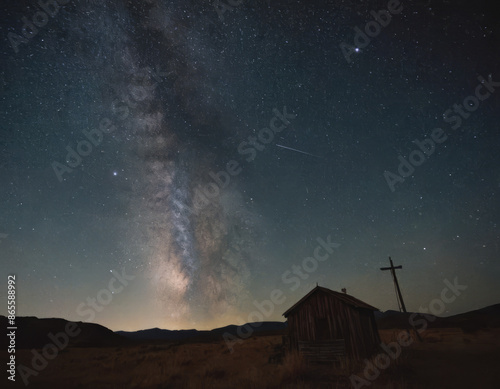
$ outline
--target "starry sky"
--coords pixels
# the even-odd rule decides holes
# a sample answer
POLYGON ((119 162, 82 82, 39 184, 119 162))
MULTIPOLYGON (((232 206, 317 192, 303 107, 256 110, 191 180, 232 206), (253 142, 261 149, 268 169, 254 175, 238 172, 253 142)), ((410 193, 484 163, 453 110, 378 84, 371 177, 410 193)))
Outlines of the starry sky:
POLYGON ((6 275, 17 274, 17 315, 97 322, 114 330, 135 330, 154 327, 207 329, 254 320, 248 316, 277 289, 283 294, 264 320, 283 320, 282 313, 318 284, 337 291, 345 287, 348 293, 382 310, 399 309, 390 273, 379 270, 394 259, 407 310, 416 311, 439 298, 447 280, 467 287, 453 303, 446 304, 443 316, 464 312, 500 302, 500 202, 500 63, 498 18, 489 2, 381 1, 228 1, 84 0, 49 2, 6 0, 0 9, 0 62, 0 272, 3 282, 1 314, 6 314, 6 275), (325 260, 312 259, 319 251, 325 260))

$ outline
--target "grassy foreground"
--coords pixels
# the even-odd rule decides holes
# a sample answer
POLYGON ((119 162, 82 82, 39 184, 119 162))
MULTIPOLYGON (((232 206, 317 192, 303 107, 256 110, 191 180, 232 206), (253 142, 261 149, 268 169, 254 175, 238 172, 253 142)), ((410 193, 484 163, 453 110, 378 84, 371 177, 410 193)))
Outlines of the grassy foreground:
MULTIPOLYGON (((66 348, 36 376, 29 377, 30 388, 177 388, 375 388, 495 388, 498 382, 496 377, 500 363, 500 329, 483 330, 470 333, 457 329, 430 329, 421 334, 425 343, 415 343, 407 347, 402 347, 400 355, 394 359, 382 358, 383 362, 391 362, 377 373, 366 368, 366 360, 355 364, 347 362, 337 366, 307 366, 297 355, 281 355, 281 336, 255 336, 236 346, 231 354, 223 341, 213 343, 157 344, 140 344, 124 347, 98 348, 66 348), (353 373, 361 378, 357 381, 352 381, 353 373)), ((17 350, 17 362, 30 367, 31 350, 17 350)), ((382 340, 387 343, 395 340, 400 330, 380 330, 382 340)), ((12 385, 9 380, 5 387, 25 387, 18 372, 16 383, 12 385)))

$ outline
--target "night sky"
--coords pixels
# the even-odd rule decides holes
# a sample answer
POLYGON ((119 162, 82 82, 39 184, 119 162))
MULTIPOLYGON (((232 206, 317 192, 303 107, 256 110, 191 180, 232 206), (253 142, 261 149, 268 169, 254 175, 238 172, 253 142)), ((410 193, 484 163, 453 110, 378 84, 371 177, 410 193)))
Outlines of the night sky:
POLYGON ((281 314, 316 285, 348 293, 382 310, 399 309, 390 273, 379 270, 394 260, 407 309, 415 312, 440 298, 446 280, 467 286, 453 302, 446 304, 442 317, 500 303, 500 152, 500 36, 497 16, 487 1, 433 2, 264 1, 226 2, 134 0, 46 2, 2 0, 0 62, 0 274, 3 281, 1 314, 6 315, 7 274, 17 274, 17 315, 97 322, 114 330, 135 330, 154 327, 207 329, 255 320, 256 302, 267 300, 275 289, 284 295, 265 320, 284 320, 281 314), (319 252, 326 260, 311 259, 319 252))

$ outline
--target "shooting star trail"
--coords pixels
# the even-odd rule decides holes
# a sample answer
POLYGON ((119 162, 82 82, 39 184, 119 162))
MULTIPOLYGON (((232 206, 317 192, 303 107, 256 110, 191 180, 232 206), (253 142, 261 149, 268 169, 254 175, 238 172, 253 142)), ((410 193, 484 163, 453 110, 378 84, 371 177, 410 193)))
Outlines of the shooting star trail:
POLYGON ((324 158, 304 151, 299 150, 289 147, 278 144, 276 144, 276 146, 287 149, 293 151, 297 152, 311 156, 322 159, 324 158))

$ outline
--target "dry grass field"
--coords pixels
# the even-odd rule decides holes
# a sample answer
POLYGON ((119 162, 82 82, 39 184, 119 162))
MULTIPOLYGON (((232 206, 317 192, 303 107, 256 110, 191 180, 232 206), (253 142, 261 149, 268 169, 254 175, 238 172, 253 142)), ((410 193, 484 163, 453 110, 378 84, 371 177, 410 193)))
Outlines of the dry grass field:
MULTIPOLYGON (((347 362, 337 366, 307 365, 295 355, 288 355, 281 359, 281 336, 255 336, 234 347, 234 353, 230 353, 224 342, 172 344, 162 343, 146 343, 123 347, 95 348, 67 348, 35 377, 30 377, 30 388, 238 388, 346 388, 353 387, 382 388, 478 388, 485 389, 498 387, 497 369, 500 364, 500 329, 482 330, 470 333, 464 332, 460 329, 429 329, 421 334, 425 343, 416 343, 402 348, 400 356, 395 359, 372 380, 367 380, 371 385, 352 385, 350 379, 354 372, 362 378, 366 360, 355 365, 347 362)), ((381 334, 382 340, 387 343, 394 341, 401 330, 382 330, 381 334)), ((31 350, 18 350, 17 361, 29 366, 31 350)), ((15 387, 24 387, 18 372, 15 387)))

